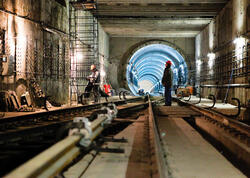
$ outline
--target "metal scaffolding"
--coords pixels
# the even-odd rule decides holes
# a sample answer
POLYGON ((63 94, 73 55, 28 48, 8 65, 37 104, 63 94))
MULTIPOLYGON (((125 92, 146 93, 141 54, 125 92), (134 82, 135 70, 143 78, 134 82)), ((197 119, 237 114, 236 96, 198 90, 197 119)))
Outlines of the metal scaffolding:
MULTIPOLYGON (((69 21, 70 23, 69 27, 70 37, 70 61, 71 63, 70 68, 71 72, 70 77, 70 98, 71 104, 78 102, 77 97, 82 93, 83 93, 87 83, 86 78, 90 73, 90 65, 95 64, 99 67, 98 52, 98 23, 96 18, 91 14, 90 10, 85 9, 84 2, 70 1, 70 17, 69 21)), ((94 1, 92 5, 95 5, 94 1)))

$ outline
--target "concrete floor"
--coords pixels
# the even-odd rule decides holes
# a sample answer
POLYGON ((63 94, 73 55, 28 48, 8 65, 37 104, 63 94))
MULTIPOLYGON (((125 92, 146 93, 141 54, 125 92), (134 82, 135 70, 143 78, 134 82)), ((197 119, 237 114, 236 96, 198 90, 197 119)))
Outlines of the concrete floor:
MULTIPOLYGON (((138 126, 138 122, 130 125, 125 129, 114 137, 115 138, 120 138, 125 137, 123 138, 127 139, 127 143, 122 143, 108 142, 108 143, 104 145, 104 147, 117 148, 123 148, 125 152, 121 154, 117 153, 99 153, 91 164, 91 165, 84 174, 85 175, 79 176, 82 178, 113 178, 111 177, 118 178, 124 178, 126 174, 128 164, 130 155, 131 153, 137 126, 138 126)), ((72 167, 66 172, 65 171, 64 176, 67 178, 77 178, 82 172, 86 167, 86 163, 88 163, 89 157, 91 157, 90 153, 72 167)))
POLYGON ((164 149, 167 156, 166 159, 168 170, 172 178, 241 178, 245 176, 220 154, 215 148, 202 138, 202 136, 198 133, 188 124, 181 118, 176 118, 158 117, 158 121, 160 132, 163 137, 162 137, 164 149))

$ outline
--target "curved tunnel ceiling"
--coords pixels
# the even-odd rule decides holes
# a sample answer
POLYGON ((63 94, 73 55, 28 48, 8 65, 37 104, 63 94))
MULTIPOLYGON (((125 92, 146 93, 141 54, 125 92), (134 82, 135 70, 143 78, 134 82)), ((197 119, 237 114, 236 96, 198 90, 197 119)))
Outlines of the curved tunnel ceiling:
POLYGON ((167 45, 161 44, 151 44, 140 49, 135 52, 130 59, 127 67, 126 78, 127 76, 128 85, 130 89, 134 95, 138 95, 139 90, 143 89, 144 93, 148 93, 152 95, 159 95, 165 91, 161 83, 161 81, 165 67, 166 61, 171 60, 172 64, 171 68, 173 72, 173 86, 184 85, 187 83, 187 66, 185 61, 181 54, 178 51, 167 45))

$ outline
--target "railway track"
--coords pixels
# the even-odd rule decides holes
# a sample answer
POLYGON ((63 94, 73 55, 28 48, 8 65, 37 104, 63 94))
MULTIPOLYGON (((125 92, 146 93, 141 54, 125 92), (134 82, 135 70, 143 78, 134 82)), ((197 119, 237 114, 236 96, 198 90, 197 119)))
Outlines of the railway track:
MULTIPOLYGON (((79 143, 82 143, 82 145, 86 145, 89 142, 85 142, 84 139, 87 141, 93 140, 97 136, 96 131, 99 135, 103 129, 103 123, 105 119, 99 117, 92 121, 93 122, 88 121, 90 126, 92 129, 91 133, 93 133, 88 140, 86 139, 87 135, 83 136, 76 134, 68 137, 54 145, 50 148, 36 157, 29 161, 12 173, 11 173, 5 177, 16 177, 17 175, 20 177, 35 177, 42 176, 49 177, 54 176, 58 174, 66 168, 72 161, 83 153, 85 155, 85 151, 81 152, 82 148, 79 147, 79 143), (27 170, 28 166, 30 169, 27 170), (50 165, 49 167, 46 165, 50 165)), ((119 110, 117 115, 119 118, 115 119, 115 123, 111 123, 113 128, 115 124, 116 129, 109 128, 108 134, 106 134, 106 137, 99 139, 93 144, 97 146, 99 142, 107 142, 107 136, 108 138, 108 142, 127 142, 123 139, 116 139, 112 138, 113 132, 119 130, 123 127, 119 124, 121 123, 124 125, 125 122, 125 127, 127 126, 126 121, 129 123, 133 122, 138 117, 138 109, 142 109, 146 106, 148 106, 148 102, 143 103, 128 107, 122 106, 119 110), (137 111, 136 115, 133 115, 133 110, 137 111), (123 122, 120 122, 121 119, 123 122)), ((148 117, 144 117, 143 121, 145 128, 143 129, 145 134, 147 134, 147 139, 149 139, 148 136, 151 135, 151 139, 147 141, 153 147, 157 146, 156 142, 154 141, 155 137, 154 132, 155 134, 155 124, 153 124, 153 120, 148 117)), ((111 152, 116 152, 120 153, 123 150, 115 148, 104 148, 104 149, 100 147, 96 148, 92 146, 91 147, 83 150, 97 150, 91 152, 91 154, 89 162, 92 162, 98 152, 104 151, 111 152)), ((152 161, 157 159, 153 157, 149 159, 148 166, 150 166, 152 161)), ((86 130, 81 132, 85 133, 90 129, 84 129, 86 130)), ((84 173, 85 168, 83 167, 82 169, 84 173)), ((150 107, 152 111, 152 109, 150 103, 150 107)), ((86 168, 90 165, 86 165, 86 168)), ((83 173, 80 173, 81 176, 83 173)))
MULTIPOLYGON (((162 107, 157 106, 160 101, 148 102, 149 108, 145 110, 146 103, 141 105, 127 107, 123 106, 119 107, 120 112, 117 117, 111 125, 101 137, 97 135, 93 136, 98 138, 91 147, 83 149, 79 147, 79 143, 82 138, 80 135, 76 135, 68 137, 58 143, 9 174, 5 177, 13 177, 23 175, 23 177, 50 176, 61 175, 70 177, 70 170, 73 170, 75 177, 81 177, 88 174, 92 169, 97 171, 98 167, 94 164, 96 160, 100 160, 99 152, 109 152, 113 154, 128 152, 127 148, 131 143, 125 146, 126 139, 120 138, 122 134, 117 138, 113 138, 114 135, 120 132, 127 127, 135 127, 133 144, 133 148, 130 149, 130 156, 127 158, 116 156, 114 157, 121 159, 120 162, 126 162, 126 176, 143 177, 171 177, 171 171, 169 171, 169 167, 166 163, 166 150, 163 149, 162 140, 163 136, 159 131, 157 120, 155 117, 180 118, 190 121, 218 141, 233 153, 245 166, 249 170, 249 159, 250 155, 249 146, 249 126, 231 119, 205 108, 198 107, 183 100, 177 100, 182 106, 162 107), (80 168, 74 169, 75 159, 83 159, 84 165, 80 168), (144 109, 143 112, 137 113, 137 109, 144 109), (103 145, 110 145, 111 147, 107 147, 103 145), (117 144, 117 147, 111 148, 117 144), (32 168, 27 171, 31 166, 32 168)), ((124 134, 129 135, 132 130, 124 134)), ((103 175, 107 174, 104 170, 103 175)), ((249 172, 245 172, 249 176, 249 172)), ((101 120, 99 124, 101 125, 101 120)))
POLYGON ((213 126, 221 128, 230 134, 241 142, 246 144, 249 148, 250 144, 250 126, 244 123, 236 119, 238 118, 233 119, 226 116, 216 111, 198 106, 194 105, 196 104, 189 103, 184 100, 179 100, 177 101, 183 104, 180 104, 186 106, 195 111, 200 113, 202 118, 207 121, 215 125, 213 126))
MULTIPOLYGON (((87 116, 91 113, 104 105, 108 105, 108 102, 104 103, 99 103, 90 105, 86 105, 80 106, 57 109, 52 111, 48 111, 24 115, 12 117, 8 117, 0 119, 0 145, 7 145, 11 143, 16 143, 19 141, 25 141, 25 139, 32 139, 27 137, 37 134, 34 133, 40 132, 42 135, 46 131, 49 135, 50 126, 53 131, 57 126, 57 128, 64 125, 69 122, 75 117, 83 116, 87 116)), ((140 102, 144 99, 139 97, 134 99, 114 101, 113 103, 120 107, 122 113, 123 107, 130 107, 130 109, 137 108, 137 106, 130 105, 126 103, 136 102, 140 102), (127 106, 121 106, 125 104, 127 106)))
POLYGON ((197 106, 196 105, 186 101, 183 99, 176 99, 180 104, 189 108, 194 111, 199 112, 201 115, 192 119, 196 126, 207 134, 211 139, 216 140, 220 147, 222 147, 224 151, 227 155, 228 159, 237 160, 236 162, 247 175, 250 175, 250 126, 240 121, 235 118, 233 119, 229 117, 225 116, 225 114, 213 110, 212 108, 197 106))
MULTIPOLYGON (((68 124, 71 123, 74 117, 87 117, 96 110, 100 109, 103 106, 109 103, 98 103, 96 104, 79 106, 48 111, 13 117, 9 117, 0 119, 0 176, 2 176, 17 166, 30 159, 42 151, 46 149, 66 136, 65 130, 67 130, 68 124)), ((124 109, 126 108, 131 111, 137 109, 144 107, 143 98, 139 97, 130 99, 114 101, 114 102, 122 112, 118 113, 121 115, 124 109)))

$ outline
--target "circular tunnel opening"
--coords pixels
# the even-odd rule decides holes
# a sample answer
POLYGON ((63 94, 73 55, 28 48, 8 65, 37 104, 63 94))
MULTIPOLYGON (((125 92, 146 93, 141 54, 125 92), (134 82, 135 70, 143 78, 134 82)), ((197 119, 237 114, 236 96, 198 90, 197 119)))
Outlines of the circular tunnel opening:
POLYGON ((130 89, 134 95, 139 95, 139 90, 144 91, 144 93, 148 93, 154 96, 158 96, 164 93, 164 88, 161 83, 161 81, 165 67, 166 61, 171 60, 172 64, 171 68, 173 72, 173 88, 177 88, 179 86, 185 86, 187 82, 188 74, 187 65, 182 55, 178 51, 171 47, 167 45, 163 44, 150 44, 136 51, 131 57, 127 66, 126 76, 128 84, 130 89))

